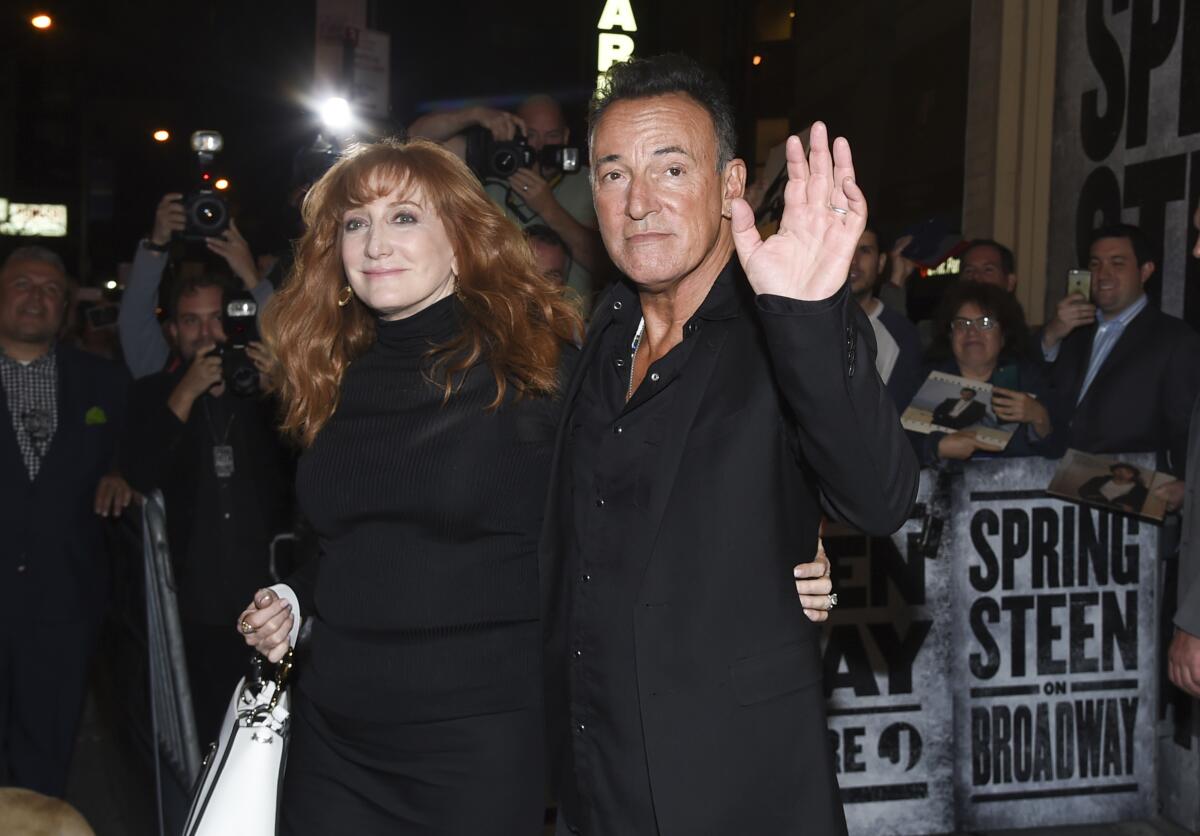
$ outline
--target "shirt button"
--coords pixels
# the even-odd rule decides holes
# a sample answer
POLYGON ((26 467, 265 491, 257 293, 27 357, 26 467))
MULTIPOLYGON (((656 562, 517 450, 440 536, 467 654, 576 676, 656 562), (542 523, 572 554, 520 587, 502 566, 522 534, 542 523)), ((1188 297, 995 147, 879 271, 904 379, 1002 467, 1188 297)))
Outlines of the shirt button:
POLYGON ((574 657, 578 659, 582 656, 582 651, 578 649, 577 649, 573 651, 573 653, 574 657))
POLYGON ((26 566, 25 564, 21 564, 16 567, 16 571, 19 573, 24 573, 26 570, 26 566))
POLYGON ((231 515, 230 512, 225 512, 223 515, 224 519, 230 519, 231 515))
POLYGON ((613 310, 621 310, 624 304, 618 300, 613 302, 613 310))
POLYGON ((586 584, 586 583, 590 582, 591 578, 590 574, 585 573, 580 578, 581 582, 586 584))
POLYGON ((625 360, 619 357, 614 360, 614 364, 617 369, 622 369, 625 365, 625 360))
POLYGON ((614 427, 614 435, 621 435, 623 432, 623 428, 620 424, 614 427))
POLYGON ((582 734, 585 732, 586 728, 585 724, 579 723, 576 727, 576 731, 578 734, 582 734))
POLYGON ((652 382, 658 382, 660 378, 659 373, 655 372, 650 373, 650 378, 652 382))
POLYGON ((604 499, 600 497, 595 500, 596 507, 604 507, 606 503, 604 499))

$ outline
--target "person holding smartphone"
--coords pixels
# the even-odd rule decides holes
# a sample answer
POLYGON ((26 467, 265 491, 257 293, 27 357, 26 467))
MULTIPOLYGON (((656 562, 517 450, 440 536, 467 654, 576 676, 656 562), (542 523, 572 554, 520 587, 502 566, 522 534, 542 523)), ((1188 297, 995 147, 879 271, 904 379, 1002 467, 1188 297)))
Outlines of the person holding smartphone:
POLYGON ((990 425, 1019 423, 1024 425, 1013 436, 1002 452, 980 441, 970 429, 913 436, 922 465, 930 465, 939 460, 966 460, 974 457, 1003 456, 1057 455, 1059 451, 1052 418, 1044 396, 1047 388, 1038 366, 1025 358, 1028 330, 1019 305, 1011 294, 997 286, 973 282, 962 282, 951 289, 944 299, 937 321, 934 344, 929 355, 933 360, 927 371, 940 371, 993 385, 991 405, 983 422, 990 425))

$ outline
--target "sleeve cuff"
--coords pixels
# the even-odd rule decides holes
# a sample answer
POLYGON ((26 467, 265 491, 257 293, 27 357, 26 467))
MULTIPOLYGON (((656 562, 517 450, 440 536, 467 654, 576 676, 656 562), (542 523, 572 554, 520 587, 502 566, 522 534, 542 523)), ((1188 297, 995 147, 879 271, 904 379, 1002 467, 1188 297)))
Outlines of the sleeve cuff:
POLYGON ((788 316, 801 316, 822 314, 834 309, 841 303, 848 292, 848 282, 827 299, 812 301, 795 299, 771 294, 764 294, 756 296, 756 304, 760 312, 788 316))
POLYGON ((1060 343, 1047 350, 1044 345, 1041 346, 1041 350, 1044 360, 1051 363, 1056 361, 1062 343, 1060 343))
POLYGON ((294 591, 288 584, 280 583, 267 587, 280 597, 291 604, 293 616, 293 625, 288 637, 291 648, 295 649, 301 625, 301 612, 299 600, 294 591))

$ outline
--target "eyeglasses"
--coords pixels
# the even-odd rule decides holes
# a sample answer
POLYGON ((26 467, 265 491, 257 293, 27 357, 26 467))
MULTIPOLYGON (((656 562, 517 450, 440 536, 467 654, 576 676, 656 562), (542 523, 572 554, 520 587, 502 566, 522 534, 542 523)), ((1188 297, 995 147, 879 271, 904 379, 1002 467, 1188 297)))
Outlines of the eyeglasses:
POLYGON ((964 332, 972 328, 982 331, 987 331, 992 329, 999 324, 998 320, 994 317, 984 315, 974 319, 962 317, 956 317, 950 320, 950 325, 951 331, 957 331, 964 332))

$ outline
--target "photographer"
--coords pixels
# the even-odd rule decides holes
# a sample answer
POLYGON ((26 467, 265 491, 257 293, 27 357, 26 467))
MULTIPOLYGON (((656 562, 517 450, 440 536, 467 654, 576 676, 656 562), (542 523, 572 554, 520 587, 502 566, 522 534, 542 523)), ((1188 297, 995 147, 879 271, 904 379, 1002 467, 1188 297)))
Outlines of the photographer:
MULTIPOLYGON (((138 243, 128 282, 123 294, 118 323, 119 336, 126 363, 135 379, 163 370, 169 354, 169 348, 156 315, 159 287, 168 259, 168 249, 174 235, 185 230, 186 220, 182 193, 167 193, 160 201, 156 210, 152 234, 138 243)), ((204 239, 207 249, 224 259, 233 273, 251 294, 261 309, 273 293, 273 287, 269 281, 260 279, 254 257, 247 243, 231 219, 229 227, 221 236, 204 239)))
MULTIPOLYGON (((597 228, 588 168, 582 164, 575 172, 564 172, 538 162, 532 167, 522 167, 507 178, 484 178, 485 191, 523 228, 540 224, 549 228, 564 241, 571 260, 566 283, 583 301, 585 314, 597 289, 593 281, 607 263, 597 228)), ((429 114, 418 119, 409 128, 409 137, 422 137, 442 143, 450 150, 466 160, 468 143, 465 132, 476 126, 486 129, 496 141, 509 141, 521 135, 535 153, 550 145, 569 144, 570 134, 560 104, 549 96, 540 94, 526 99, 514 114, 481 106, 429 114)))
MULTIPOLYGON (((181 619, 200 740, 211 741, 218 731, 230 687, 245 670, 246 652, 227 626, 241 609, 244 590, 268 584, 269 543, 286 524, 286 460, 274 430, 274 404, 261 394, 246 391, 244 378, 233 374, 237 351, 225 336, 235 326, 223 313, 229 289, 220 279, 204 276, 181 282, 172 291, 166 329, 179 360, 170 369, 136 380, 131 392, 128 431, 122 447, 122 470, 131 485, 143 493, 160 488, 165 501, 168 542, 176 575, 181 619)), ((266 355, 256 341, 245 350, 263 375, 268 371, 266 355)))

